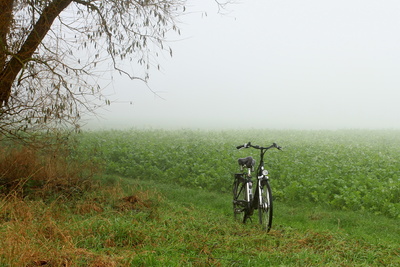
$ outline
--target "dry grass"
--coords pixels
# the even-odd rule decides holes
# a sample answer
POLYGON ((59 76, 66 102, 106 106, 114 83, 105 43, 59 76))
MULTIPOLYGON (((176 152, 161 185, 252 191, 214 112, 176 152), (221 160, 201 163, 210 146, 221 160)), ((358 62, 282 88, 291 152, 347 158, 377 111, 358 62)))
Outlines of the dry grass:
MULTIPOLYGON (((88 250, 75 246, 73 239, 73 234, 68 224, 70 210, 64 207, 74 198, 81 197, 85 192, 89 192, 97 184, 91 179, 95 171, 89 164, 68 159, 68 149, 57 147, 50 147, 39 149, 31 146, 0 146, 0 266, 75 266, 78 261, 79 265, 98 266, 114 266, 113 261, 108 257, 96 255, 88 250)), ((74 207, 77 213, 84 213, 84 209, 102 211, 102 207, 74 207)))
POLYGON ((60 192, 65 195, 70 195, 87 189, 92 185, 89 179, 94 173, 95 169, 90 166, 90 164, 68 160, 67 150, 53 149, 48 149, 45 151, 30 147, 0 147, 0 193, 5 194, 16 193, 20 196, 24 197, 29 196, 37 196, 42 198, 46 198, 53 193, 60 192))
POLYGON ((67 221, 66 214, 60 210, 56 202, 52 203, 50 206, 41 201, 26 201, 15 195, 8 195, 7 197, 0 200, 0 262, 8 266, 73 266, 82 259, 90 266, 112 266, 112 261, 89 251, 75 246, 70 229, 62 222, 67 221), (99 265, 100 261, 107 262, 107 264, 99 265))
POLYGON ((66 199, 61 197, 51 201, 44 201, 40 199, 23 198, 15 191, 0 198, 0 266, 121 266, 121 262, 125 261, 121 255, 101 252, 102 249, 116 250, 121 248, 131 254, 133 247, 141 242, 145 237, 131 229, 126 229, 127 225, 131 225, 129 221, 122 225, 113 221, 117 217, 138 213, 147 214, 147 218, 153 218, 157 216, 157 203, 160 199, 156 193, 141 190, 135 186, 129 187, 118 184, 106 186, 95 183, 91 191, 87 191, 79 197, 66 199), (90 243, 84 243, 89 239, 90 243))
POLYGON ((132 189, 128 196, 124 196, 124 189, 118 186, 103 188, 96 192, 89 192, 80 199, 71 200, 59 199, 47 204, 40 200, 29 200, 20 198, 17 194, 10 194, 0 200, 0 266, 120 266, 121 256, 104 254, 90 245, 82 246, 82 240, 93 239, 93 242, 101 243, 99 247, 114 249, 119 248, 121 245, 132 248, 137 241, 136 232, 128 233, 121 242, 121 236, 118 236, 119 226, 109 229, 103 234, 101 229, 116 216, 139 212, 149 213, 149 217, 153 217, 157 209, 153 202, 150 198, 154 198, 148 191, 138 192, 132 189), (132 240, 128 239, 129 235, 132 235, 132 240), (97 197, 104 195, 104 199, 97 197), (105 225, 98 223, 104 221, 105 225))

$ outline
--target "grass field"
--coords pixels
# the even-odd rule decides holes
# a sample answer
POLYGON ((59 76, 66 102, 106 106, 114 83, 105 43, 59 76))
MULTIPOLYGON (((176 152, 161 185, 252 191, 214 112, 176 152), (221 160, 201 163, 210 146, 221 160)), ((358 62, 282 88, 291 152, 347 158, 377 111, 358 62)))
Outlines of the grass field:
POLYGON ((92 185, 85 190, 52 193, 51 197, 20 197, 13 193, 0 197, 0 266, 304 266, 396 266, 400 265, 399 172, 400 134, 395 131, 338 131, 334 132, 298 131, 229 131, 217 132, 191 131, 133 130, 84 133, 71 141, 70 159, 89 160, 103 172, 91 181, 92 185), (230 189, 233 173, 237 171, 236 158, 255 154, 250 149, 237 151, 235 146, 249 141, 264 145, 275 142, 284 147, 285 152, 271 151, 266 166, 269 170, 275 202, 274 224, 270 233, 261 232, 256 221, 243 225, 233 221, 230 189))

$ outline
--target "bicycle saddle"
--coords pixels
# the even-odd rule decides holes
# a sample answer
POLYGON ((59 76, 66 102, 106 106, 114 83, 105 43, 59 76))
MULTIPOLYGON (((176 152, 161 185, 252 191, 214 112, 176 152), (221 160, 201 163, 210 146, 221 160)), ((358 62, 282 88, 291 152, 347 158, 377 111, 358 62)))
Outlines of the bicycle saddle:
POLYGON ((238 159, 238 163, 239 165, 244 167, 244 166, 248 168, 251 168, 256 165, 254 164, 256 163, 254 159, 250 156, 245 158, 240 158, 238 159))

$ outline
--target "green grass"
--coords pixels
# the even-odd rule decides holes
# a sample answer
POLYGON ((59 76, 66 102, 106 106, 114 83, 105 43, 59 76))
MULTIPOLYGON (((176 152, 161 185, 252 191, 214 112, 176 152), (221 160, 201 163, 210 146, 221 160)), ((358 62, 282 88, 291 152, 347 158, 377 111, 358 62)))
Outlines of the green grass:
MULTIPOLYGON (((368 264, 372 265, 382 263, 395 265, 399 250, 399 236, 392 234, 399 232, 400 227, 395 219, 390 219, 365 213, 329 210, 325 207, 310 205, 289 205, 276 201, 275 206, 275 217, 273 229, 269 235, 261 231, 257 223, 258 218, 254 217, 254 222, 247 225, 233 223, 230 202, 232 197, 228 194, 221 194, 213 192, 206 192, 190 189, 160 185, 160 190, 167 198, 176 211, 183 209, 183 217, 186 212, 189 219, 186 223, 192 226, 188 231, 196 231, 196 226, 203 232, 199 235, 208 237, 202 243, 215 245, 212 254, 219 264, 232 266, 237 262, 238 266, 264 266, 269 262, 271 266, 288 265, 295 265, 299 266, 310 265, 357 265, 368 264), (208 235, 210 231, 217 234, 208 235), (192 197, 178 197, 177 195, 192 197)), ((148 181, 147 186, 151 188, 157 187, 155 183, 148 181)))
POLYGON ((91 186, 75 195, 71 194, 43 199, 30 197, 22 198, 12 194, 0 198, 0 266, 36 266, 40 265, 65 266, 396 266, 400 265, 400 223, 396 212, 390 212, 390 206, 398 204, 398 164, 395 160, 400 144, 395 132, 367 132, 366 136, 357 132, 320 132, 256 131, 256 137, 248 139, 250 132, 155 131, 142 131, 89 133, 79 136, 72 155, 73 159, 89 159, 108 173, 98 176, 91 186), (269 234, 260 230, 256 217, 249 223, 244 225, 233 220, 230 188, 236 167, 236 158, 253 152, 249 150, 238 151, 233 147, 248 140, 258 144, 257 139, 268 139, 286 147, 284 152, 275 151, 269 155, 268 168, 270 172, 272 189, 275 197, 273 227, 269 234))
POLYGON ((46 205, 39 201, 25 201, 15 200, 2 203, 0 230, 3 242, 0 247, 0 263, 4 265, 28 265, 38 261, 56 265, 67 264, 74 266, 314 266, 318 265, 331 266, 397 266, 400 262, 399 237, 392 233, 399 233, 400 227, 397 220, 367 213, 331 210, 318 205, 300 204, 292 205, 276 201, 274 225, 270 233, 262 232, 254 217, 254 222, 244 225, 233 220, 230 194, 213 192, 153 181, 107 176, 102 179, 97 190, 89 192, 74 201, 59 200, 46 205), (24 253, 17 253, 22 246, 24 253), (15 240, 24 240, 23 245, 15 240))
POLYGON ((139 264, 165 266, 169 264, 173 266, 184 264, 197 266, 210 265, 235 266, 322 265, 355 265, 396 264, 396 253, 400 252, 398 247, 399 237, 394 237, 393 233, 399 232, 400 228, 393 219, 382 220, 382 217, 372 215, 367 218, 361 214, 346 212, 337 212, 327 211, 321 207, 316 207, 297 205, 297 207, 284 205, 276 201, 276 215, 275 226, 270 234, 261 231, 256 221, 247 225, 243 225, 233 222, 231 208, 231 196, 227 194, 220 194, 216 192, 206 192, 196 189, 191 189, 152 182, 134 181, 125 182, 136 184, 145 190, 151 189, 161 193, 165 202, 159 206, 158 218, 152 221, 146 220, 144 225, 136 226, 141 229, 143 235, 152 237, 149 241, 140 245, 146 256, 137 257, 132 263, 139 264), (381 229, 367 229, 377 221, 382 221, 381 229))

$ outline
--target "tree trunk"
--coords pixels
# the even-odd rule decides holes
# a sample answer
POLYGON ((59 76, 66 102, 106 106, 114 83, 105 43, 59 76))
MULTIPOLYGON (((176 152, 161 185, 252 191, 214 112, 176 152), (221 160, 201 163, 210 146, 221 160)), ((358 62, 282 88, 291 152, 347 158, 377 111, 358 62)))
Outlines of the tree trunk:
MULTIPOLYGON (((0 79, 0 107, 7 103, 10 96, 12 84, 23 67, 31 58, 33 54, 46 35, 55 19, 73 0, 53 0, 43 11, 40 17, 34 26, 32 30, 23 44, 17 54, 13 55, 10 61, 1 68, 0 79)), ((10 0, 6 0, 7 1, 13 2, 10 0)))
POLYGON ((13 18, 12 13, 14 0, 1 0, 0 3, 0 11, 1 9, 0 18, 0 71, 4 70, 6 59, 6 54, 8 49, 7 38, 6 40, 7 35, 10 31, 10 29, 12 25, 12 20, 13 18))

